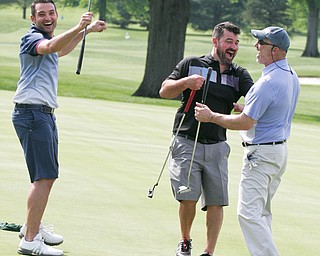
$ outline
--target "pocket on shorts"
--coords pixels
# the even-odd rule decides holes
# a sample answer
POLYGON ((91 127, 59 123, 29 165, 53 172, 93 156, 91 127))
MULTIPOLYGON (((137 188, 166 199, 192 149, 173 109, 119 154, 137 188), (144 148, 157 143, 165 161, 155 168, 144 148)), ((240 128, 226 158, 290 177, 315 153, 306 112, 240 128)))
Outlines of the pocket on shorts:
POLYGON ((222 142, 224 145, 224 152, 223 152, 226 157, 226 158, 230 158, 229 157, 231 150, 230 145, 226 142, 222 142))
POLYGON ((32 111, 30 111, 23 109, 15 109, 12 114, 12 121, 18 137, 21 140, 32 128, 34 124, 34 115, 32 111))
POLYGON ((172 156, 172 158, 175 158, 189 153, 191 156, 192 152, 193 144, 191 143, 195 143, 191 140, 187 140, 189 139, 182 138, 178 136, 175 142, 171 152, 172 156), (190 146, 191 144, 191 148, 190 146))

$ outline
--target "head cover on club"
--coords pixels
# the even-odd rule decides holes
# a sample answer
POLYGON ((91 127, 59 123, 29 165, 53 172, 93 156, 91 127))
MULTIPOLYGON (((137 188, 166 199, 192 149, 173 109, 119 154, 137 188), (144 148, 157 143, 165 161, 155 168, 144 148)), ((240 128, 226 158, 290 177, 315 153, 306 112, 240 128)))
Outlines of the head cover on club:
POLYGON ((186 193, 191 191, 191 189, 189 187, 185 186, 179 186, 179 189, 177 193, 180 194, 186 193))

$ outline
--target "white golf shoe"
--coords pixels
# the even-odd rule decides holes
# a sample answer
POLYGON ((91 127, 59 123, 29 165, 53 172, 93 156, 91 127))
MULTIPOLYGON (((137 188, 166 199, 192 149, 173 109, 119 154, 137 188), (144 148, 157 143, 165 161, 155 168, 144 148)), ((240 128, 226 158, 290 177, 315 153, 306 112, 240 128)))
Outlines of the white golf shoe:
POLYGON ((63 251, 58 249, 53 248, 45 244, 43 238, 42 238, 40 233, 34 238, 35 239, 31 242, 26 241, 24 237, 21 240, 19 244, 18 253, 24 255, 30 255, 49 256, 61 256, 63 255, 63 251))
MULTIPOLYGON (((63 244, 63 237, 57 234, 53 233, 53 227, 49 225, 45 226, 41 223, 40 225, 39 232, 41 235, 43 239, 45 244, 52 246, 61 244, 62 242, 63 244)), ((25 236, 26 232, 26 225, 24 224, 21 228, 19 233, 19 237, 22 238, 25 236)))

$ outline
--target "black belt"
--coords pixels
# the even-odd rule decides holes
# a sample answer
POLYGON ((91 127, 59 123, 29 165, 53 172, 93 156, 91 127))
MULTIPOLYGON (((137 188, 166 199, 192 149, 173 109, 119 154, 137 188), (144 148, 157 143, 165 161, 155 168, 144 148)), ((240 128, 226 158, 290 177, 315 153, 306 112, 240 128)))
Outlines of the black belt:
POLYGON ((16 103, 15 106, 16 109, 31 109, 29 110, 34 109, 39 110, 44 113, 52 114, 54 113, 54 109, 45 105, 37 104, 22 104, 16 103))
MULTIPOLYGON (((216 144, 222 142, 222 141, 207 139, 202 139, 198 138, 197 142, 198 142, 202 144, 216 144)), ((195 138, 191 136, 183 134, 178 134, 179 137, 181 137, 195 141, 195 138)))
POLYGON ((246 142, 242 142, 242 146, 245 147, 250 146, 265 145, 275 145, 282 144, 286 142, 286 140, 282 140, 284 141, 269 142, 267 143, 251 144, 246 142))

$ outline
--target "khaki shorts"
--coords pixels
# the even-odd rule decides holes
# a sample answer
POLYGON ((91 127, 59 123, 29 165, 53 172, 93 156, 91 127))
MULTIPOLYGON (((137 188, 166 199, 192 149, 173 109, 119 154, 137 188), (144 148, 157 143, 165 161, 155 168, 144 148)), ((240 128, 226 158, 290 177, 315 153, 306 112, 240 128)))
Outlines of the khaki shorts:
POLYGON ((197 143, 195 154, 190 176, 190 191, 185 193, 178 194, 179 186, 187 186, 188 182, 188 173, 189 169, 194 145, 194 141, 192 140, 177 136, 169 161, 170 178, 172 189, 175 199, 179 201, 186 200, 198 201, 201 195, 201 206, 202 210, 206 210, 207 206, 215 205, 224 206, 228 205, 228 158, 230 151, 230 147, 226 142, 222 142, 214 144, 205 144, 197 143))

